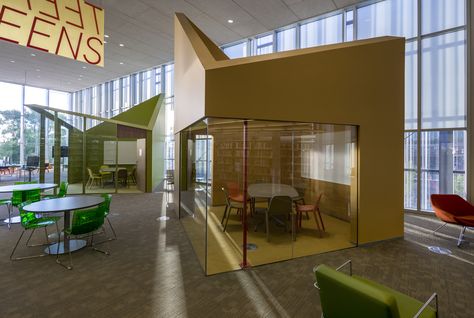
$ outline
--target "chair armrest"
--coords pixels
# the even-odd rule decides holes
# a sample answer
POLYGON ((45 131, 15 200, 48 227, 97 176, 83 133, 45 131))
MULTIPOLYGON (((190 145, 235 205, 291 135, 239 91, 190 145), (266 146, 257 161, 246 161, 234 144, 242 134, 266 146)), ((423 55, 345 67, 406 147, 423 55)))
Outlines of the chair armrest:
MULTIPOLYGON (((349 265, 350 276, 352 276, 352 262, 353 261, 349 260, 347 261, 338 267, 337 266, 336 271, 340 271, 342 269, 346 266, 349 265)), ((316 281, 313 286, 319 290, 320 290, 320 288, 316 281)), ((317 267, 316 265, 313 269, 313 273, 315 273, 317 267)))
POLYGON ((419 310, 413 317, 414 318, 418 318, 422 313, 434 299, 435 299, 436 317, 438 317, 438 297, 436 293, 433 293, 430 297, 422 306, 419 310))

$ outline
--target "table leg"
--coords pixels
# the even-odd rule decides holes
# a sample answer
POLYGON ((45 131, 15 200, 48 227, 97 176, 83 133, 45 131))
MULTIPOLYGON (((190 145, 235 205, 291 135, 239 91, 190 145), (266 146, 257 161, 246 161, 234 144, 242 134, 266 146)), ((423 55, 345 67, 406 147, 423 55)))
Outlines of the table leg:
POLYGON ((45 252, 49 254, 64 254, 75 251, 81 249, 85 247, 87 243, 85 240, 71 240, 66 233, 67 233, 71 226, 70 211, 64 211, 64 231, 63 242, 56 243, 45 249, 45 252))

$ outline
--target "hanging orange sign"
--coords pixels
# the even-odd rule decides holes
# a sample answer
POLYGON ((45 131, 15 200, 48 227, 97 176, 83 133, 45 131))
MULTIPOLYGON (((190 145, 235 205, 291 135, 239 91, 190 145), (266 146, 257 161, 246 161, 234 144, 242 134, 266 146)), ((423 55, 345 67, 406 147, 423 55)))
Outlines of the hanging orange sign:
POLYGON ((100 66, 104 66, 104 9, 83 0, 0 0, 0 39, 35 49, 100 66))

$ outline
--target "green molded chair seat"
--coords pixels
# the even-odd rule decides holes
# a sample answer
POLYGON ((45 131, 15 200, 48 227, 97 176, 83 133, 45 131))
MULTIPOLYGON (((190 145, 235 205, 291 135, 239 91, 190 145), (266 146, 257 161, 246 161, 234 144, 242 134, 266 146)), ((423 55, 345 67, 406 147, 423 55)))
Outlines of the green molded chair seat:
POLYGON ((48 199, 61 198, 66 196, 68 188, 68 183, 64 181, 60 184, 58 195, 45 195, 41 198, 44 199, 48 199))
MULTIPOLYGON (((315 270, 315 274, 319 291, 324 318, 374 317, 381 318, 413 318, 424 304, 413 298, 382 285, 358 276, 350 276, 325 265, 319 265, 315 270)), ((427 306, 419 317, 426 318, 433 318, 437 317, 437 311, 432 308, 427 306)))
POLYGON ((95 208, 79 210, 75 211, 73 216, 72 225, 70 229, 65 231, 67 234, 76 236, 90 233, 95 231, 101 228, 104 222, 105 212, 105 206, 103 202, 102 204, 95 208))

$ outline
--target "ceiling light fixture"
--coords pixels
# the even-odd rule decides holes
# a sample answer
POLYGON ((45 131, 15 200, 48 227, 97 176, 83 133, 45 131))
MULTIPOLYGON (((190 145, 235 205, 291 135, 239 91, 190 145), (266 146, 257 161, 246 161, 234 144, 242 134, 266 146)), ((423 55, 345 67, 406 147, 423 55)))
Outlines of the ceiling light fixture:
POLYGON ((121 62, 120 61, 120 65, 123 65, 125 63, 121 62))
POLYGON ((12 63, 15 63, 15 61, 13 60, 9 61, 12 63))
POLYGON ((109 42, 105 41, 104 40, 104 44, 107 44, 109 42))
POLYGON ((234 23, 234 20, 230 19, 226 21, 230 24, 234 23))
POLYGON ((37 55, 33 53, 32 54, 31 52, 31 56, 34 57, 37 55))
POLYGON ((83 70, 84 69, 88 68, 86 66, 82 66, 83 70))
POLYGON ((124 44, 120 43, 119 45, 120 47, 124 47, 124 44))
POLYGON ((109 38, 109 35, 105 34, 104 35, 105 38, 109 38))

